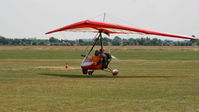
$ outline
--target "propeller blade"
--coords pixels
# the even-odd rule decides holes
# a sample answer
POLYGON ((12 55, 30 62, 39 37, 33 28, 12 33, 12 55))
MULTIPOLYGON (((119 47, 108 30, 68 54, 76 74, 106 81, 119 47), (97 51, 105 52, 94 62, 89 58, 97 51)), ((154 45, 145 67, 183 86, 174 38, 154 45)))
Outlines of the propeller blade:
POLYGON ((112 59, 117 60, 115 61, 120 61, 118 58, 112 55, 111 54, 112 59))

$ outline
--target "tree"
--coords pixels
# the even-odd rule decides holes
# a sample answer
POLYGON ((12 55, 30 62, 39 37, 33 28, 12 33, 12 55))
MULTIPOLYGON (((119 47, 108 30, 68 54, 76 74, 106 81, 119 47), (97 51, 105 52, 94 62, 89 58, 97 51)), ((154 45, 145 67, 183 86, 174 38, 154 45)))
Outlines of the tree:
POLYGON ((4 38, 6 37, 0 36, 0 45, 8 45, 9 42, 8 39, 4 38))
POLYGON ((116 36, 112 41, 112 45, 114 46, 118 46, 121 45, 122 39, 120 37, 116 36))
POLYGON ((49 42, 54 43, 60 42, 59 41, 59 40, 53 37, 50 37, 49 42))
POLYGON ((110 45, 111 45, 112 41, 112 40, 106 37, 104 37, 103 40, 103 45, 107 46, 110 45))
POLYGON ((126 39, 121 40, 123 41, 123 46, 128 46, 129 45, 129 41, 126 39))

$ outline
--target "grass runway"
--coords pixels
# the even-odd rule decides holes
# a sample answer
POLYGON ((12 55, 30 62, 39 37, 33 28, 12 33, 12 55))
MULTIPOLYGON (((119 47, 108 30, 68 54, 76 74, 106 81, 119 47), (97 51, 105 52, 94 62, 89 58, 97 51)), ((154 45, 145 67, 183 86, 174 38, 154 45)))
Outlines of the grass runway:
POLYGON ((59 67, 62 66, 67 62, 71 67, 78 67, 83 59, 79 56, 82 52, 82 47, 76 47, 71 48, 63 47, 16 47, 9 46, 5 47, 0 47, 0 112, 199 112, 199 52, 198 47, 134 47, 113 47, 112 54, 121 60, 111 62, 111 67, 119 69, 120 73, 117 77, 113 77, 110 73, 102 71, 95 71, 93 76, 83 76, 80 69, 73 69, 69 70, 61 69, 44 69, 38 67, 45 66, 59 67))

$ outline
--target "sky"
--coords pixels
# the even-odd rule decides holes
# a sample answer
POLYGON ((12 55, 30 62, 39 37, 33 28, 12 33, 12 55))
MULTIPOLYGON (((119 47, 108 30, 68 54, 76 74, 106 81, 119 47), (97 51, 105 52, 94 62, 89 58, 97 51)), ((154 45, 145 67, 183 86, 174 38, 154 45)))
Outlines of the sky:
MULTIPOLYGON (((5 37, 12 38, 30 38, 37 37, 35 38, 45 39, 53 36, 58 38, 73 39, 81 38, 84 34, 75 34, 66 32, 64 33, 58 33, 49 35, 45 35, 44 33, 69 24, 83 20, 88 19, 97 19, 102 20, 104 11, 107 13, 106 20, 108 22, 123 24, 135 27, 167 33, 183 35, 188 36, 195 35, 199 38, 199 0, 0 0, 0 35, 5 37)), ((93 36, 88 34, 87 34, 84 35, 89 36, 93 36)))

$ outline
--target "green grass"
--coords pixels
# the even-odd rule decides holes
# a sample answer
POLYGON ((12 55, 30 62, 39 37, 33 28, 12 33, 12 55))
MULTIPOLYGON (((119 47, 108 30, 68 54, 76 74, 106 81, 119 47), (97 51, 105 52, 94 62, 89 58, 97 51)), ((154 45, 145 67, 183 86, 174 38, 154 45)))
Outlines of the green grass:
POLYGON ((95 71, 94 76, 84 76, 81 74, 81 70, 52 70, 34 68, 40 66, 64 66, 65 62, 72 66, 79 66, 82 58, 78 56, 83 52, 79 50, 74 51, 70 50, 25 50, 0 50, 0 111, 3 112, 78 112, 195 112, 199 111, 199 52, 187 50, 160 50, 156 49, 150 50, 146 49, 132 50, 113 50, 112 54, 122 60, 120 61, 113 61, 110 67, 119 69, 120 73, 118 77, 112 77, 110 73, 101 71, 95 71))

